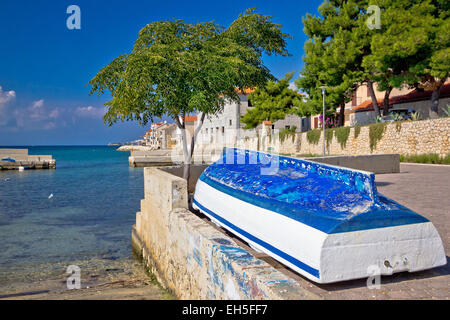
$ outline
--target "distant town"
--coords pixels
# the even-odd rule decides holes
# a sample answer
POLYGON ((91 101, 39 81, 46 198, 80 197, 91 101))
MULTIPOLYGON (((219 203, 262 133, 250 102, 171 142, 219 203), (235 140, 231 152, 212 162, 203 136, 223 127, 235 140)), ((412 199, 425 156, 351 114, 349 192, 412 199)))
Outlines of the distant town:
MULTIPOLYGON (((316 129, 322 128, 321 113, 304 117, 293 114, 286 114, 284 119, 273 122, 269 121, 264 121, 254 129, 244 129, 245 125, 241 119, 253 106, 249 100, 249 96, 255 90, 239 91, 240 103, 230 102, 226 103, 222 111, 214 116, 208 117, 204 121, 199 138, 210 143, 224 143, 226 139, 232 139, 232 143, 240 139, 248 137, 256 137, 257 133, 264 128, 272 133, 277 130, 291 130, 295 132, 305 132, 316 129)), ((393 89, 390 94, 388 114, 377 120, 377 118, 368 88, 365 84, 358 87, 355 91, 350 102, 345 104, 344 113, 344 126, 349 127, 368 125, 377 122, 387 122, 411 119, 415 113, 420 116, 420 120, 430 119, 430 100, 433 90, 404 89, 393 89)), ((149 129, 145 131, 143 136, 131 142, 113 143, 109 145, 135 145, 148 146, 150 150, 165 149, 171 149, 177 146, 181 146, 181 132, 174 123, 163 121, 151 124, 149 129)), ((450 104, 450 81, 446 81, 440 92, 440 104, 445 106, 450 104)), ((187 131, 191 136, 198 124, 198 115, 188 115, 184 120, 187 131)), ((378 105, 383 105, 385 92, 375 90, 378 105)), ((448 116, 445 112, 445 108, 440 108, 438 112, 439 117, 448 116)), ((336 114, 340 114, 340 107, 336 107, 336 114)), ((299 93, 304 99, 306 95, 299 93)))

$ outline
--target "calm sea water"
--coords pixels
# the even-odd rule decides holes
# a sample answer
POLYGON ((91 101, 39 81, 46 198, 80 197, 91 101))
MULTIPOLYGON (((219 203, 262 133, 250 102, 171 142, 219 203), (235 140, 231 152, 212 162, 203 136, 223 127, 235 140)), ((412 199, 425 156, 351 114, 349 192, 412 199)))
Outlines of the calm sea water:
POLYGON ((128 259, 132 256, 131 247, 131 228, 135 221, 135 213, 139 211, 140 201, 144 196, 142 168, 129 168, 128 161, 129 153, 116 151, 116 147, 96 146, 63 146, 49 147, 27 147, 30 154, 50 154, 56 159, 57 170, 0 171, 0 285, 26 279, 30 281, 39 280, 51 275, 52 270, 57 273, 64 272, 67 265, 82 263, 79 261, 109 261, 128 259))

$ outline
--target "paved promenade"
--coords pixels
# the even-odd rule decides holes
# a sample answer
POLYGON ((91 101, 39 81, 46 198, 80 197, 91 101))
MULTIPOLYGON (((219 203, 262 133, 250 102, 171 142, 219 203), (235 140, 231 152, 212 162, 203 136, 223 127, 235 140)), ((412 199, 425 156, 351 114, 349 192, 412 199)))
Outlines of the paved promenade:
POLYGON ((318 285, 311 282, 274 262, 283 271, 299 281, 304 288, 324 299, 450 299, 450 171, 450 166, 417 165, 413 164, 401 164, 401 173, 376 175, 376 181, 379 192, 406 206, 431 220, 437 229, 442 239, 447 257, 448 263, 442 267, 415 273, 402 273, 381 277, 381 289, 368 289, 366 285, 367 279, 357 280, 325 285, 318 285))

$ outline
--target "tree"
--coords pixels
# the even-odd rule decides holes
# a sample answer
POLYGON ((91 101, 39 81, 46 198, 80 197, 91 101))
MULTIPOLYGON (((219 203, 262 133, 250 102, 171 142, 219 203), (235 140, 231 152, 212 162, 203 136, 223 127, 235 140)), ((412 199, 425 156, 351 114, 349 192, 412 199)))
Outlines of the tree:
MULTIPOLYGON (((387 114, 388 110, 390 93, 393 88, 416 87, 425 79, 430 79, 431 73, 445 79, 448 72, 448 59, 440 59, 437 67, 441 68, 447 64, 447 71, 442 74, 431 67, 431 63, 439 56, 439 51, 444 52, 449 46, 449 37, 442 27, 445 23, 445 19, 438 17, 444 13, 437 8, 433 1, 389 0, 383 0, 380 5, 383 5, 381 29, 374 34, 371 40, 371 52, 363 58, 363 67, 371 74, 378 85, 378 89, 385 92, 383 112, 387 114)), ((450 26, 447 21, 447 31, 450 26)))
POLYGON ((109 126, 118 121, 136 120, 143 125, 157 117, 167 115, 173 119, 182 132, 184 160, 184 178, 188 180, 195 142, 206 115, 215 114, 222 109, 226 99, 239 101, 239 97, 235 90, 264 85, 269 80, 275 79, 263 63, 262 54, 278 54, 284 56, 288 55, 286 48, 286 39, 289 35, 281 32, 281 25, 272 22, 271 17, 256 13, 254 9, 248 9, 242 14, 227 28, 215 25, 211 22, 193 24, 178 20, 154 22, 144 27, 140 32, 131 52, 120 56, 98 72, 88 84, 92 86, 91 95, 96 91, 100 96, 109 90, 113 99, 104 104, 109 108, 103 119, 109 126), (189 151, 184 121, 186 114, 201 113, 200 119, 192 138, 189 151))
MULTIPOLYGON (((309 38, 305 44, 304 66, 296 83, 298 87, 308 94, 308 101, 300 108, 303 113, 320 113, 322 108, 322 95, 321 86, 326 85, 326 101, 327 113, 334 113, 338 105, 340 107, 339 124, 344 125, 344 107, 346 102, 350 101, 352 94, 359 84, 366 82, 374 97, 372 82, 369 76, 361 65, 362 58, 370 49, 370 34, 363 14, 368 6, 368 1, 325 1, 319 8, 320 17, 312 16, 308 13, 303 20, 305 33, 309 38)), ((374 105, 377 113, 378 106, 375 98, 374 105)))
POLYGON ((305 33, 310 37, 305 46, 305 64, 297 85, 304 90, 308 89, 312 93, 310 101, 313 106, 317 105, 321 85, 327 85, 327 103, 342 104, 349 100, 349 96, 361 83, 366 83, 376 115, 381 115, 375 93, 374 83, 377 83, 377 89, 385 92, 382 112, 387 113, 389 105, 389 97, 393 88, 412 87, 425 87, 433 89, 432 102, 432 110, 437 110, 439 91, 449 74, 450 38, 448 31, 450 25, 449 18, 449 2, 444 0, 376 0, 372 1, 342 0, 328 0, 319 7, 320 17, 308 15, 303 19, 305 33), (381 10, 381 23, 379 29, 373 29, 366 26, 369 4, 378 6, 381 10))
POLYGON ((414 71, 420 78, 420 82, 416 87, 429 90, 433 90, 431 97, 430 112, 430 117, 434 118, 438 116, 440 90, 448 78, 450 73, 450 34, 448 31, 450 28, 450 2, 443 0, 431 0, 432 7, 431 11, 432 19, 425 21, 432 26, 432 31, 427 43, 429 45, 425 59, 414 67, 414 71))
POLYGON ((248 111, 245 115, 241 117, 241 121, 246 124, 244 129, 251 129, 255 128, 264 121, 267 120, 274 122, 285 118, 286 114, 293 113, 295 106, 300 106, 301 98, 297 91, 289 88, 289 83, 293 76, 293 72, 285 75, 285 77, 277 82, 273 81, 269 81, 265 86, 256 88, 254 92, 249 95, 249 99, 254 106, 254 108, 248 109, 248 111))

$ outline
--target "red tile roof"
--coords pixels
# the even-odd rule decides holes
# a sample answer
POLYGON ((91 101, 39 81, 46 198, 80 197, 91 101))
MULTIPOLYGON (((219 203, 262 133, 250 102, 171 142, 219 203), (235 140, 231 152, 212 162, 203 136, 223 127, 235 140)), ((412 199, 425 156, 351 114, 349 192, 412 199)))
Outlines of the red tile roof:
POLYGON ((234 90, 238 93, 249 94, 254 92, 255 90, 255 88, 245 88, 242 90, 241 90, 237 88, 234 90))
MULTIPOLYGON (((398 104, 403 103, 419 101, 428 100, 430 99, 432 94, 432 90, 424 91, 415 89, 407 94, 390 98, 389 103, 390 108, 393 104, 398 104)), ((369 99, 357 106, 352 109, 352 112, 359 112, 372 111, 374 110, 371 99, 369 99)), ((441 87, 440 94, 440 98, 450 97, 450 83, 446 83, 441 87)), ((384 99, 377 99, 378 105, 381 107, 384 103, 384 99)))
POLYGON ((270 121, 263 121, 263 124, 266 125, 272 125, 272 122, 270 121))
MULTIPOLYGON (((372 111, 374 110, 373 106, 372 101, 371 99, 367 100, 366 100, 357 106, 352 109, 353 112, 357 112, 372 111)), ((377 102, 379 106, 383 105, 384 103, 384 99, 377 99, 377 102)))
POLYGON ((197 121, 197 116, 193 116, 187 115, 189 116, 185 116, 184 122, 186 123, 190 122, 194 122, 197 121))

